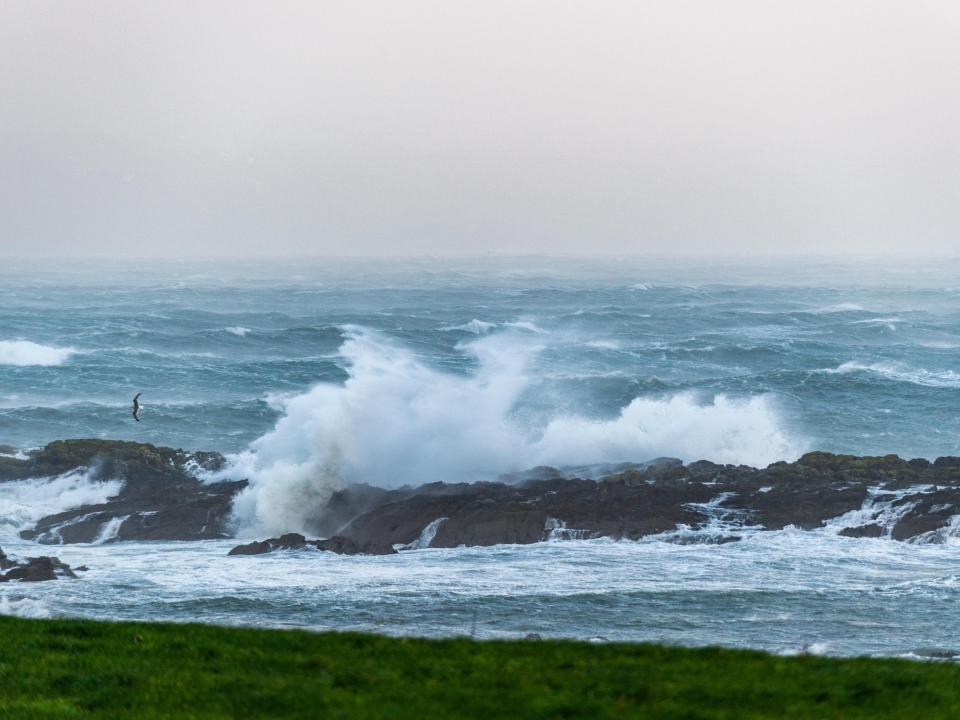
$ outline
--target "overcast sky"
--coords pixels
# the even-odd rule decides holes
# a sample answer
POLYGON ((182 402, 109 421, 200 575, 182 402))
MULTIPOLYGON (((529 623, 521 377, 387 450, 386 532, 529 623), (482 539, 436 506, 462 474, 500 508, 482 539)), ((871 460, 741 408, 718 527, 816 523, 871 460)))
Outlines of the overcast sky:
POLYGON ((960 246, 960 5, 954 0, 700 0, 582 0, 411 0, 311 2, 0 0, 0 250, 3 256, 110 255, 333 255, 531 253, 696 253, 849 252, 956 253, 960 246))

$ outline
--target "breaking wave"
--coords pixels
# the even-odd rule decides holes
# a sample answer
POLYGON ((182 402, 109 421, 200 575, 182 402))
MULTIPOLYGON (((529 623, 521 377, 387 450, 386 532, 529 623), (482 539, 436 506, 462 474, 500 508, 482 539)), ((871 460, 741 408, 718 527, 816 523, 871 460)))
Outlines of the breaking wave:
POLYGON ((960 387, 960 375, 953 370, 933 371, 921 368, 917 369, 892 363, 882 363, 864 364, 856 362, 846 362, 835 368, 819 371, 828 374, 844 374, 861 373, 874 375, 890 381, 907 383, 926 387, 953 388, 960 387))
POLYGON ((525 331, 536 334, 547 334, 547 332, 531 321, 527 320, 522 320, 510 321, 499 323, 474 319, 466 323, 458 325, 448 325, 437 328, 442 332, 447 332, 458 331, 470 333, 478 336, 490 333, 499 327, 525 331))
POLYGON ((241 530, 252 532, 306 531, 332 493, 347 484, 361 482, 390 487, 436 482, 469 482, 495 479, 503 472, 544 464, 564 465, 643 460, 663 455, 764 466, 776 460, 795 459, 805 448, 787 435, 769 396, 736 399, 720 395, 705 404, 689 393, 662 399, 635 398, 613 418, 601 420, 575 415, 559 415, 534 427, 519 420, 514 411, 521 396, 532 384, 528 366, 540 349, 529 336, 491 334, 461 347, 477 361, 477 371, 467 376, 438 371, 421 362, 414 353, 371 331, 349 328, 340 352, 350 375, 344 384, 320 383, 304 394, 282 400, 283 413, 273 430, 258 439, 220 474, 248 476, 251 485, 235 501, 234 511, 241 530))
POLYGON ((19 366, 57 366, 62 364, 78 351, 73 348, 63 348, 43 345, 23 340, 0 341, 0 365, 19 366))
POLYGON ((92 479, 94 470, 81 468, 58 476, 11 481, 0 483, 0 537, 15 537, 19 531, 31 526, 43 517, 86 505, 99 504, 118 494, 122 486, 122 480, 99 481, 92 479))
POLYGON ((53 616, 49 609, 42 601, 32 598, 27 597, 13 598, 4 595, 0 597, 0 615, 6 615, 24 618, 35 619, 43 619, 53 616))

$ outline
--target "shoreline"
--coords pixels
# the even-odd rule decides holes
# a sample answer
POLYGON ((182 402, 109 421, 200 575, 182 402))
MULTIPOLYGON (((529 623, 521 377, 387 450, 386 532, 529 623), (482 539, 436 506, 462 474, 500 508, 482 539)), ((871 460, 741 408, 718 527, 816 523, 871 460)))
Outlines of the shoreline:
MULTIPOLYGON (((811 451, 794 462, 776 462, 764 468, 664 458, 643 462, 566 469, 542 466, 476 483, 444 482, 390 488, 369 484, 344 485, 288 523, 274 517, 276 536, 234 548, 237 555, 308 546, 341 554, 389 554, 410 549, 521 544, 570 539, 635 539, 690 530, 711 531, 696 541, 722 543, 740 541, 745 530, 820 529, 850 537, 886 538, 920 544, 944 544, 960 536, 960 457, 904 460, 895 455, 862 457, 811 451)), ((210 473, 230 474, 223 455, 213 452, 190 452, 142 443, 104 440, 63 440, 22 456, 0 456, 0 488, 19 481, 46 482, 69 498, 58 511, 39 514, 18 535, 44 545, 153 540, 206 540, 236 538, 235 500, 259 492, 258 483, 239 477, 208 481, 210 473)))

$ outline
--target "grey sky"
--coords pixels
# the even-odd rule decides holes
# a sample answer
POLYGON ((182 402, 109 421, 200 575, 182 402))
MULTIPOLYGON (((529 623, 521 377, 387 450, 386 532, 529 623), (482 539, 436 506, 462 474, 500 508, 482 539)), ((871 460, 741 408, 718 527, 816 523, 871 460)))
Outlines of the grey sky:
POLYGON ((606 0, 409 0, 321 2, 184 2, 0 0, 0 255, 317 255, 526 253, 859 252, 955 253, 960 241, 960 4, 950 1, 606 0))

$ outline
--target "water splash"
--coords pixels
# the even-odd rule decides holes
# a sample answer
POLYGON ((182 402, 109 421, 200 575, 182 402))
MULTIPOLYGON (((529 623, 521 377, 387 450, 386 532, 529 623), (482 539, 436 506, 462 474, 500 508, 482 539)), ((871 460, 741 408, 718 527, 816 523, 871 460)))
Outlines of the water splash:
POLYGON ((221 474, 249 477, 250 484, 233 506, 240 528, 251 533, 309 531, 310 518, 316 518, 332 493, 349 483, 364 482, 389 487, 437 482, 467 482, 496 479, 501 473, 538 465, 558 466, 637 461, 663 456, 758 465, 797 457, 805 447, 787 435, 771 400, 764 395, 739 400, 720 395, 705 403, 690 393, 662 399, 636 398, 611 419, 601 420, 574 415, 557 415, 540 425, 523 422, 513 412, 522 393, 531 387, 530 365, 542 347, 528 335, 492 334, 461 347, 475 361, 477 370, 470 376, 439 371, 422 362, 413 352, 371 331, 348 327, 348 338, 339 351, 350 376, 344 384, 322 383, 303 394, 282 400, 284 414, 273 429, 235 457, 221 474))

